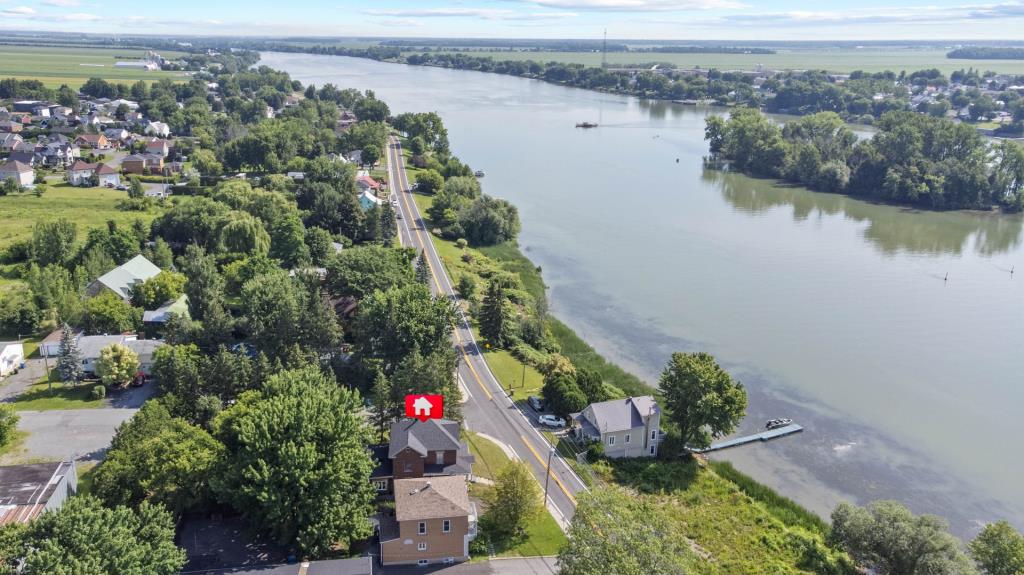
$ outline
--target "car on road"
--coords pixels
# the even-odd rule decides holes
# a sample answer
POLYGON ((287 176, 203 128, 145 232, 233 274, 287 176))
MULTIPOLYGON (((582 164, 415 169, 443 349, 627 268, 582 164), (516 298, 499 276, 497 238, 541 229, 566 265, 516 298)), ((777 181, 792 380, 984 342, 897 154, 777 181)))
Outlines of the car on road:
POLYGON ((565 419, 556 416, 554 415, 546 414, 538 416, 538 422, 542 425, 549 427, 554 427, 561 428, 566 426, 566 422, 565 419))
POLYGON ((544 411, 544 405, 543 400, 536 396, 529 396, 527 401, 530 406, 535 410, 539 412, 544 411))

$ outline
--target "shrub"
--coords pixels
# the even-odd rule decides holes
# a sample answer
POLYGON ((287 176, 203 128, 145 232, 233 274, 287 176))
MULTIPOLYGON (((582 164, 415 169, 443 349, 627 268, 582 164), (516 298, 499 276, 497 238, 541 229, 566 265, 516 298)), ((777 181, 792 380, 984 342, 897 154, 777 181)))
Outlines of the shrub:
POLYGON ((90 393, 90 397, 97 400, 105 398, 106 392, 106 387, 103 385, 97 385, 92 388, 90 393))
POLYGON ((16 428, 20 418, 12 405, 8 404, 0 404, 0 446, 5 445, 13 438, 16 428))
POLYGON ((465 249, 468 245, 468 241, 464 238, 458 238, 456 241, 456 245, 461 249, 465 249))

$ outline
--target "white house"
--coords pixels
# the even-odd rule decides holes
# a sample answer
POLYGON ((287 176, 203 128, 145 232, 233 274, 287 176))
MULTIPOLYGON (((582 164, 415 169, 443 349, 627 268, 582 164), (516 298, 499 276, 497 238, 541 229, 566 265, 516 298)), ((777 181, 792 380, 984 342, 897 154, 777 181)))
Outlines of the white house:
POLYGON ((135 335, 99 335, 97 336, 83 336, 78 339, 78 346, 82 361, 83 371, 89 374, 95 374, 96 364, 103 349, 114 344, 118 344, 126 346, 137 354, 140 365, 139 371, 149 376, 153 361, 154 350, 166 344, 161 340, 145 339, 141 340, 135 335))
POLYGON ((163 122, 149 122, 144 129, 144 134, 165 138, 170 135, 170 130, 169 125, 163 122))
POLYGON ((23 344, 19 341, 13 341, 11 342, 0 342, 0 377, 5 377, 15 371, 24 361, 24 351, 23 344))
POLYGON ((29 165, 17 160, 12 160, 0 165, 0 183, 8 179, 12 179, 20 186, 31 186, 34 182, 35 176, 34 169, 29 165))
MULTIPOLYGON (((57 329, 50 333, 40 342, 39 349, 40 356, 45 357, 56 357, 60 355, 60 348, 63 331, 62 329, 57 329)), ((74 332, 73 338, 76 342, 82 335, 82 331, 74 332)))
POLYGON ((651 396, 641 396, 590 404, 582 412, 571 414, 573 432, 577 438, 593 441, 600 441, 603 445, 605 455, 610 458, 635 457, 650 457, 655 456, 662 437, 660 426, 660 408, 651 396))
POLYGON ((120 174, 116 169, 106 164, 102 163, 97 165, 96 172, 99 186, 106 187, 116 187, 121 185, 120 174))

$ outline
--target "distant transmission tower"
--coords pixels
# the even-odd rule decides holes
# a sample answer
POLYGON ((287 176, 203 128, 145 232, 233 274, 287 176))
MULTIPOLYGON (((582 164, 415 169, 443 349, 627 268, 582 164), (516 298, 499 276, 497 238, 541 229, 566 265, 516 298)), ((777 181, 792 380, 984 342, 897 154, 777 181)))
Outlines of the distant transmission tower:
POLYGON ((604 32, 602 48, 602 63, 601 65, 602 69, 607 68, 607 30, 605 27, 604 32))

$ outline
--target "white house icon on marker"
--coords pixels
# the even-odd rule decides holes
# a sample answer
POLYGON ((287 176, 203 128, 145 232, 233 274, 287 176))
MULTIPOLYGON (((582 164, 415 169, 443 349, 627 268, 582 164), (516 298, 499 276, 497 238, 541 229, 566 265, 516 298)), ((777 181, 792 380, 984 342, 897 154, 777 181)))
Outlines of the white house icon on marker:
POLYGON ((416 398, 413 405, 415 417, 429 417, 433 406, 431 402, 421 395, 420 397, 416 398))

